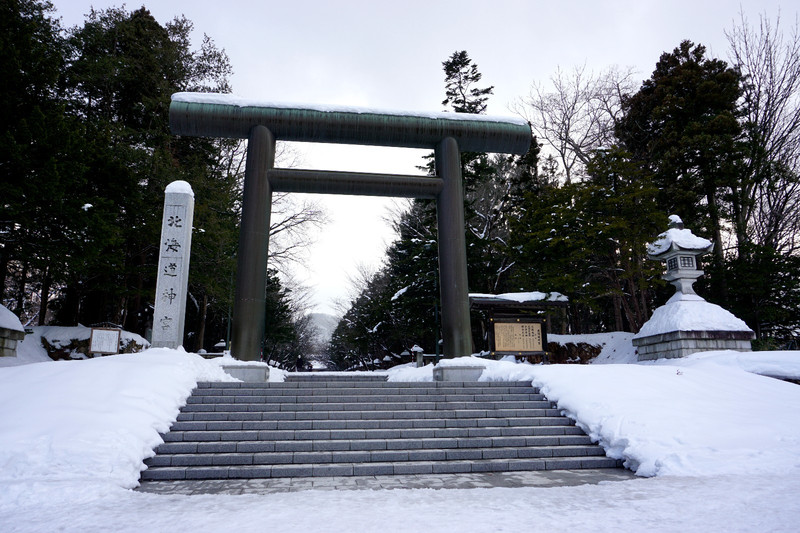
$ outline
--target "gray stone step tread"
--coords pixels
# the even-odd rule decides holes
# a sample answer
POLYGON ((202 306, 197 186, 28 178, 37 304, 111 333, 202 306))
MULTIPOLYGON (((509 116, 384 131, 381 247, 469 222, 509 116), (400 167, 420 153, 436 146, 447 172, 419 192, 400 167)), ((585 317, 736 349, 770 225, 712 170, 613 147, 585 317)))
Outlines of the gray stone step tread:
POLYGON ((397 463, 323 463, 272 465, 244 465, 154 468, 142 471, 142 480, 268 478, 293 477, 421 474, 519 471, 528 470, 547 470, 593 468, 619 468, 619 461, 610 458, 581 456, 573 457, 514 459, 496 459, 461 461, 413 461, 397 463))
MULTIPOLYGON (((527 381, 449 382, 425 381, 427 382, 368 382, 368 388, 382 388, 423 389, 476 387, 480 388, 511 387, 532 388, 532 383, 527 381)), ((247 383, 241 382, 197 382, 197 388, 232 388, 237 389, 304 388, 309 386, 308 382, 298 382, 247 383)), ((362 388, 366 386, 364 382, 352 381, 333 381, 325 382, 313 382, 313 388, 362 388)))
POLYGON ((376 382, 387 381, 388 376, 383 374, 361 375, 351 374, 353 375, 327 374, 286 373, 285 380, 290 382, 297 381, 376 381, 376 382))
POLYGON ((457 438, 475 438, 557 436, 584 436, 583 430, 575 426, 563 425, 561 426, 531 426, 518 430, 514 429, 504 431, 501 427, 499 432, 493 428, 427 428, 393 429, 307 430, 257 430, 203 431, 173 431, 161 436, 165 442, 202 442, 259 440, 264 441, 289 441, 346 440, 351 441, 384 439, 393 440, 398 439, 457 438))
POLYGON ((207 443, 210 449, 210 443, 222 443, 263 442, 274 446, 274 451, 324 451, 329 450, 352 451, 391 449, 473 448, 490 447, 579 445, 591 445, 591 439, 583 434, 481 437, 453 437, 383 438, 305 440, 278 440, 259 438, 259 431, 236 433, 232 432, 225 434, 226 440, 221 439, 222 434, 218 432, 194 432, 190 435, 186 434, 178 434, 168 439, 164 439, 166 443, 207 443))
MULTIPOLYGON (((225 413, 207 412, 205 413, 182 413, 178 415, 176 423, 193 423, 202 424, 194 427, 212 430, 227 428, 227 429, 387 429, 422 428, 534 426, 551 425, 575 425, 574 420, 561 416, 541 416, 490 418, 378 418, 365 419, 357 418, 336 420, 324 419, 316 420, 272 419, 261 417, 262 413, 225 413), (208 425, 213 423, 217 426, 208 425)), ((181 429, 173 424, 174 430, 181 429)))
POLYGON ((391 394, 400 392, 421 394, 439 391, 501 391, 522 392, 532 390, 536 391, 531 382, 419 382, 419 384, 394 382, 378 383, 358 383, 354 385, 347 385, 335 384, 329 387, 321 387, 315 384, 301 383, 258 383, 220 382, 204 383, 197 383, 195 391, 239 391, 243 393, 290 393, 294 391, 310 391, 314 393, 328 394, 347 393, 351 391, 382 391, 387 394, 391 394))
POLYGON ((458 449, 394 450, 336 451, 289 452, 251 452, 160 454, 145 461, 147 467, 170 467, 244 465, 303 464, 392 462, 475 460, 518 459, 573 457, 605 457, 604 449, 595 445, 575 446, 510 447, 479 449, 458 449))
POLYGON ((423 410, 351 411, 266 411, 184 410, 178 415, 182 421, 195 420, 296 420, 300 421, 329 420, 378 420, 431 419, 435 420, 446 419, 462 420, 475 419, 479 422, 484 419, 488 420, 505 418, 562 417, 561 410, 554 408, 547 409, 505 409, 483 410, 423 410))
POLYGON ((413 396, 456 394, 488 395, 505 394, 537 394, 541 392, 532 387, 450 387, 428 388, 383 387, 353 388, 253 388, 221 388, 217 387, 201 388, 194 388, 192 395, 199 396, 319 396, 360 395, 413 396))
POLYGON ((470 401, 462 402, 450 401, 432 402, 427 401, 413 402, 364 402, 324 403, 255 403, 251 402, 211 403, 187 403, 181 410, 185 412, 220 411, 234 412, 251 411, 387 411, 414 410, 481 410, 504 409, 545 409, 555 407, 550 401, 540 400, 523 400, 519 401, 492 401, 480 402, 470 401))
POLYGON ((546 401, 544 395, 531 393, 529 394, 448 394, 436 395, 432 394, 422 395, 335 395, 331 396, 315 395, 308 396, 276 395, 243 395, 193 395, 187 398, 187 404, 206 404, 210 403, 223 404, 258 404, 262 403, 285 404, 332 404, 361 403, 365 401, 378 404, 415 403, 439 403, 470 402, 474 403, 493 402, 546 401))
POLYGON ((425 438, 451 438, 556 435, 584 435, 583 431, 578 427, 573 425, 484 427, 462 428, 374 428, 364 429, 360 428, 346 429, 267 429, 258 427, 258 422, 242 423, 240 428, 226 426, 232 422, 224 423, 183 422, 174 424, 170 431, 174 438, 181 434, 179 441, 202 441, 217 440, 222 441, 243 440, 327 440, 331 439, 346 440, 376 439, 425 438))

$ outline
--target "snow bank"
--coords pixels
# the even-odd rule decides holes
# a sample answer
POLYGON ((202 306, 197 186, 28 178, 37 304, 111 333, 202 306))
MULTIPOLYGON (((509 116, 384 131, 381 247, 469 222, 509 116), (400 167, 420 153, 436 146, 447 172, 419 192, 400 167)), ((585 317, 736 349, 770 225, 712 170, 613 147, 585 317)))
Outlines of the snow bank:
POLYGON ((656 309, 651 317, 634 337, 636 339, 677 331, 725 331, 752 332, 746 323, 718 305, 708 302, 696 295, 677 292, 666 304, 656 309))
POLYGON ((18 317, 12 312, 4 306, 0 304, 0 328, 4 328, 13 331, 24 332, 24 329, 18 317))
POLYGON ((639 362, 636 351, 631 341, 634 336, 634 333, 624 332, 612 332, 608 333, 566 335, 552 334, 547 335, 548 342, 554 342, 562 345, 583 343, 601 347, 601 352, 593 359, 589 362, 592 364, 627 364, 639 362))
MULTIPOLYGON (((696 353, 679 361, 686 366, 693 365, 697 363, 713 363, 728 367, 738 368, 754 374, 781 379, 791 379, 800 380, 800 351, 775 351, 741 352, 729 350, 721 350, 696 353)), ((648 364, 663 364, 665 360, 649 361, 648 364)), ((671 364, 677 364, 675 360, 671 364)))
POLYGON ((800 466, 800 386, 752 374, 742 369, 731 359, 722 364, 694 356, 688 359, 663 361, 656 365, 560 365, 538 366, 496 362, 483 373, 482 380, 529 379, 595 440, 599 441, 610 457, 624 459, 626 466, 642 476, 667 475, 715 475, 751 472, 778 473, 800 466))
POLYGON ((442 358, 436 366, 443 367, 486 367, 487 363, 487 359, 473 356, 465 357, 443 359, 442 358))
POLYGON ((145 458, 153 455, 153 448, 162 442, 159 432, 166 432, 198 380, 235 381, 217 366, 196 355, 177 350, 151 349, 144 352, 84 360, 41 363, 0 369, 0 430, 0 485, 17 480, 90 480, 106 482, 125 487, 135 487, 145 458))

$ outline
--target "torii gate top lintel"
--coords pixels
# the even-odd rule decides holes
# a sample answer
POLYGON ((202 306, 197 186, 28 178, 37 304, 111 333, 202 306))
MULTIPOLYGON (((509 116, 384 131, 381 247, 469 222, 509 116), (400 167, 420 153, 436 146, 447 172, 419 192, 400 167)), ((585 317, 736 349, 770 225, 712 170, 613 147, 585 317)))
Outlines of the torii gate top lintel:
POLYGON ((264 125, 277 140, 368 145, 433 149, 446 137, 455 138, 461 151, 524 154, 529 149, 532 137, 529 124, 518 118, 494 117, 483 115, 448 113, 419 113, 390 111, 361 108, 268 103, 244 99, 225 94, 201 93, 177 93, 172 96, 169 119, 172 133, 179 135, 232 138, 247 138, 253 126, 264 125))
POLYGON ((172 98, 169 115, 171 131, 178 135, 248 139, 247 157, 244 180, 231 353, 239 359, 258 360, 264 332, 266 275, 272 191, 400 196, 435 199, 437 207, 441 310, 441 330, 445 356, 451 357, 471 354, 471 341, 460 151, 524 154, 529 148, 532 140, 529 124, 521 120, 464 114, 442 113, 427 114, 388 112, 365 109, 270 104, 241 99, 230 95, 200 93, 175 93, 172 98), (386 175, 273 168, 276 140, 434 149, 436 177, 386 175))

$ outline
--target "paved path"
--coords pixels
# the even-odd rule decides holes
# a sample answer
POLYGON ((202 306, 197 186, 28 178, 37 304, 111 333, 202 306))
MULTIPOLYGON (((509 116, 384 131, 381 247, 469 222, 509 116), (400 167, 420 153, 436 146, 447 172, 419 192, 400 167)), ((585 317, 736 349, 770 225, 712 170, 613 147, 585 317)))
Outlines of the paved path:
POLYGON ((371 490, 428 488, 437 489, 458 489, 504 487, 508 488, 531 487, 548 487, 571 486, 612 481, 628 481, 636 478, 633 473, 624 469, 587 469, 583 470, 563 470, 469 474, 372 476, 287 478, 255 480, 196 480, 174 481, 144 481, 136 491, 163 494, 264 494, 310 490, 371 490))

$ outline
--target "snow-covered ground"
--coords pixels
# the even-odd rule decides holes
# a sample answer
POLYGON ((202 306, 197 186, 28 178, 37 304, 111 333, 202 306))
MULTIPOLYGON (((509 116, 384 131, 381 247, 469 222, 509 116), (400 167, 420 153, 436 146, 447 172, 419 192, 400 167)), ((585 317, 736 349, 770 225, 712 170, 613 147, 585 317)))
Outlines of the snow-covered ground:
MULTIPOLYGON (((197 380, 227 380, 217 361, 174 350, 152 349, 142 353, 77 361, 41 362, 0 368, 0 530, 5 531, 428 531, 797 531, 800 509, 800 386, 757 374, 800 377, 800 352, 706 353, 679 360, 645 364, 562 365, 542 366, 490 361, 482 380, 530 379, 595 438, 642 477, 635 480, 574 487, 518 489, 315 491, 264 495, 162 495, 133 492, 144 459, 160 441, 159 432, 167 430, 197 380)), ((407 367, 389 370, 390 379, 430 379, 431 370, 407 367)), ((630 355, 617 345, 618 356, 622 361, 630 355)), ((615 358, 607 354, 603 361, 612 364, 615 358)))

